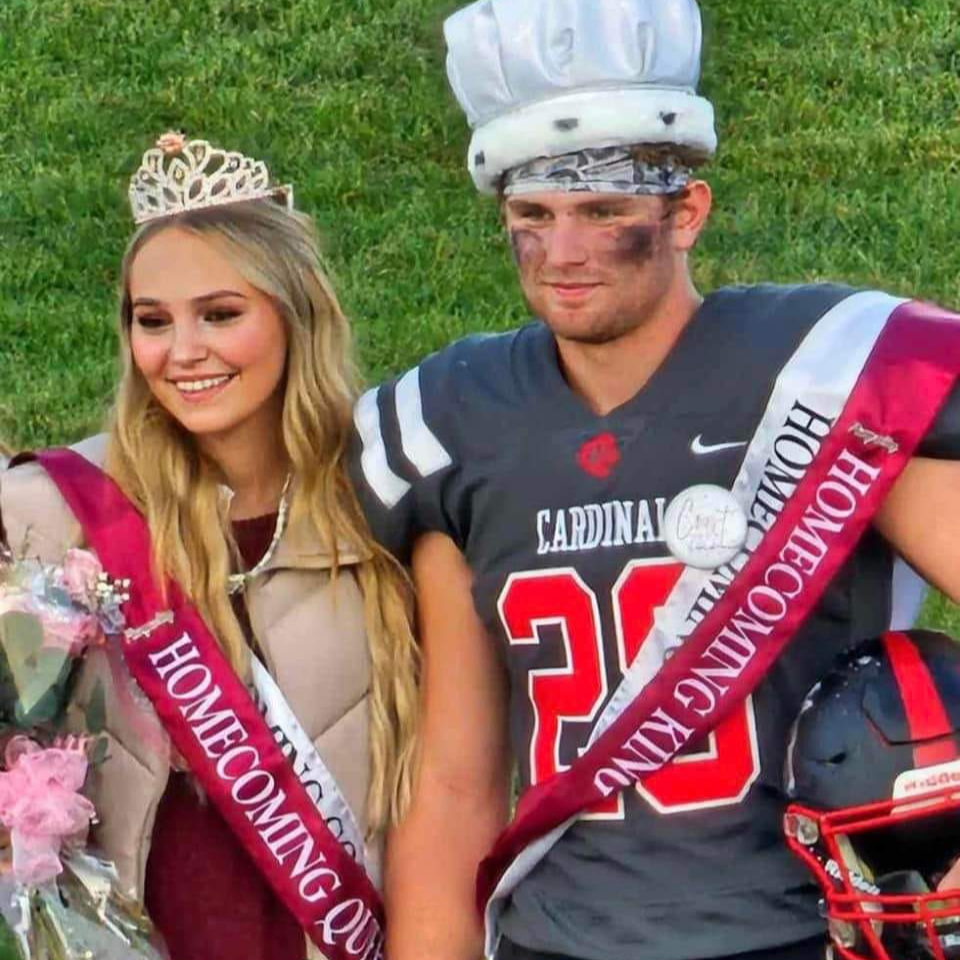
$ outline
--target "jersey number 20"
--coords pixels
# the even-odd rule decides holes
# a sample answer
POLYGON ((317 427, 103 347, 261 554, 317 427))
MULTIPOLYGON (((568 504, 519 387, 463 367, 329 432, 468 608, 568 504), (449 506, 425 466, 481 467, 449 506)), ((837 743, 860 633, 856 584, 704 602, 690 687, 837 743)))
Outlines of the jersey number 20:
MULTIPOLYGON (((560 760, 561 737, 565 723, 586 724, 596 719, 609 694, 632 662, 653 625, 655 610, 664 604, 684 568, 673 560, 635 560, 626 565, 612 591, 619 666, 616 677, 607 677, 597 596, 572 567, 511 574, 498 601, 501 620, 512 645, 540 644, 542 627, 558 627, 565 647, 565 662, 560 666, 529 671, 528 691, 535 718, 529 758, 531 783, 536 784, 567 767, 560 760)), ((752 698, 747 698, 714 729, 703 752, 683 754, 636 785, 637 792, 659 813, 668 814, 740 803, 759 774, 760 766, 752 698)), ((623 817, 622 795, 591 809, 586 816, 607 819, 623 817)))

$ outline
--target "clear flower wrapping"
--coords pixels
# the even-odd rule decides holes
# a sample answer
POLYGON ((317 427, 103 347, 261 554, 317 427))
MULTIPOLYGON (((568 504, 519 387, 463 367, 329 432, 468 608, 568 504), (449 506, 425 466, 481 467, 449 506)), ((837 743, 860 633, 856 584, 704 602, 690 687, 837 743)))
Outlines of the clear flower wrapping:
POLYGON ((88 827, 97 820, 94 806, 81 792, 89 766, 104 760, 102 697, 90 700, 84 731, 65 731, 65 715, 76 665, 88 647, 119 641, 116 635, 124 628, 121 607, 129 584, 108 579, 94 553, 71 549, 57 566, 26 557, 15 558, 0 544, 0 738, 3 743, 0 768, 0 820, 4 842, 0 854, 0 912, 13 931, 21 960, 158 960, 162 955, 154 944, 151 927, 142 909, 119 894, 115 869, 88 849, 88 827))

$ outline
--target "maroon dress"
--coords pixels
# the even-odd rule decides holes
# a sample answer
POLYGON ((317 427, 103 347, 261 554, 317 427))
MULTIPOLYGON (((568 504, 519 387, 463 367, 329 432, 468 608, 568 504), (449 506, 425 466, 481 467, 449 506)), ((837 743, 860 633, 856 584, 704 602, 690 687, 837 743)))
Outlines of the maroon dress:
MULTIPOLYGON (((147 910, 166 943, 173 960, 305 960, 304 933, 290 912, 278 900, 216 809, 200 794, 189 774, 172 771, 157 813, 146 871, 145 900, 147 910)), ((263 556, 273 536, 276 514, 234 523, 234 535, 248 570, 263 556)))

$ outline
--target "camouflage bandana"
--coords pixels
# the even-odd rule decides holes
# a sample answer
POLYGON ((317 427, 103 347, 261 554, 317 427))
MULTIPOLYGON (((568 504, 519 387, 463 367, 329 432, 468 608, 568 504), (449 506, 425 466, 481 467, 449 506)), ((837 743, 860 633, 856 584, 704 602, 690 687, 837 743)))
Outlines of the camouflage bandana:
POLYGON ((611 193, 638 195, 662 195, 674 193, 684 188, 691 180, 691 170, 670 156, 655 164, 635 159, 627 148, 620 147, 608 147, 581 151, 552 158, 538 158, 509 170, 504 176, 504 196, 515 196, 543 191, 611 193))

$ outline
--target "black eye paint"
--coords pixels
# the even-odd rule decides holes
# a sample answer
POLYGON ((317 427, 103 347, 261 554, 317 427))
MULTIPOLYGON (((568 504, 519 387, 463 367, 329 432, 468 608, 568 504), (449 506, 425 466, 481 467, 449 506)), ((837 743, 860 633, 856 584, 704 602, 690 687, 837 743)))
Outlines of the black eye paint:
POLYGON ((661 228, 659 224, 646 224, 622 228, 616 233, 612 249, 613 255, 622 262, 643 263, 651 259, 655 251, 661 228))
POLYGON ((515 229, 510 231, 511 244, 515 261, 521 269, 527 266, 534 259, 543 256, 543 244, 541 239, 533 230, 515 229))

